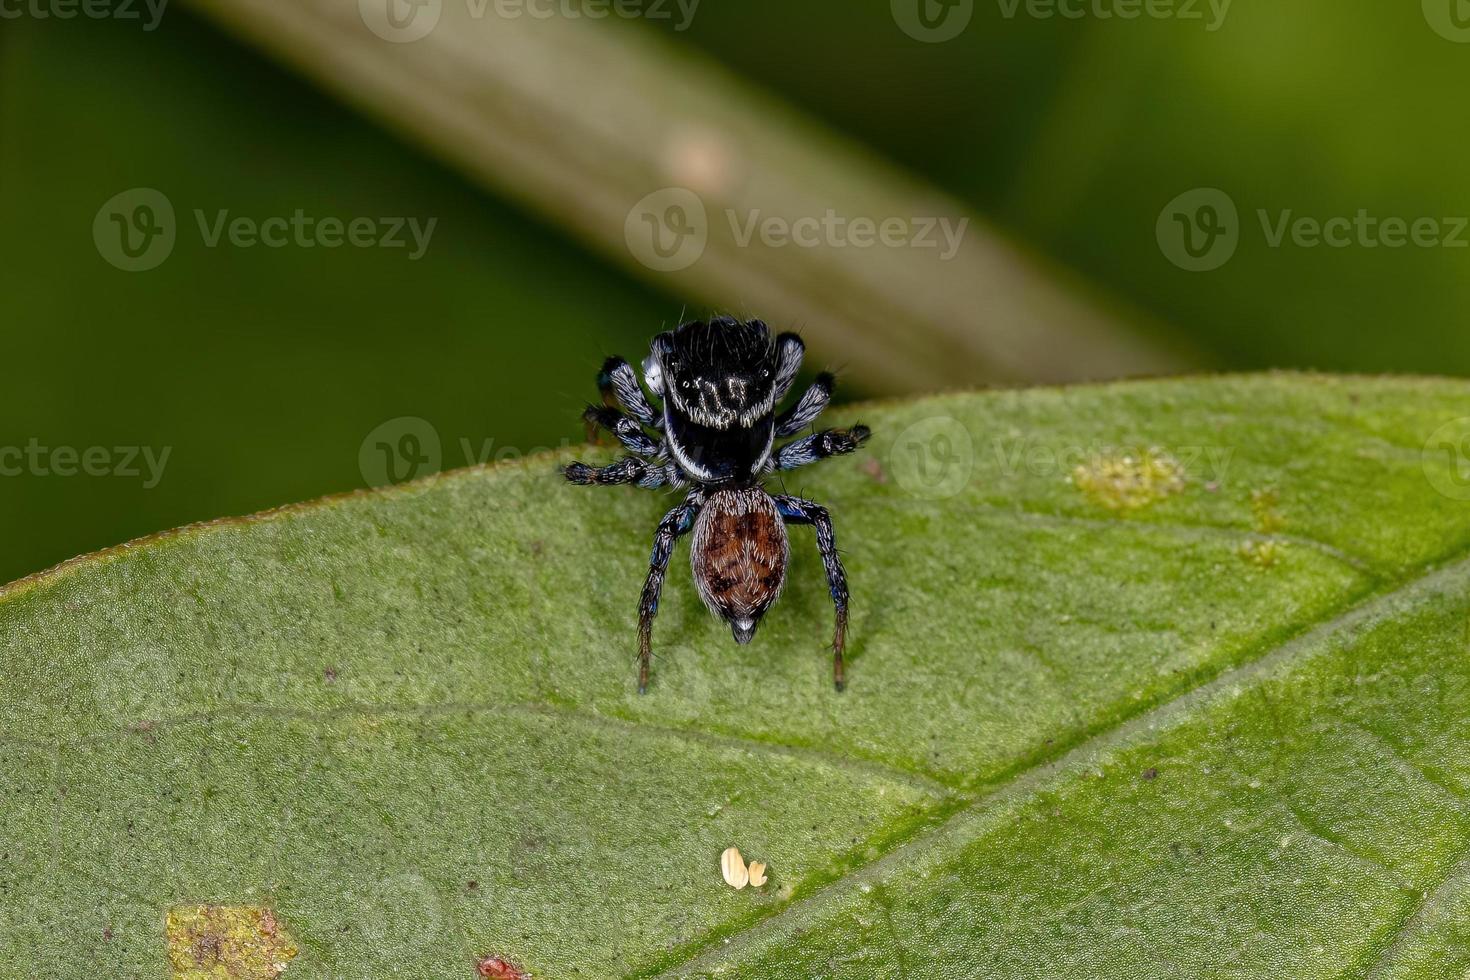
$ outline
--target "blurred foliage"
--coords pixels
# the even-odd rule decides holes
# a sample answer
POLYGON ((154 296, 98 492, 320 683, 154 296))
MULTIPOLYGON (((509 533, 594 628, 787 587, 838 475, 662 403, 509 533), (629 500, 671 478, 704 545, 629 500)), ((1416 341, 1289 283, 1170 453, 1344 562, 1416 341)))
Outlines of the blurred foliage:
POLYGON ((1208 31, 1209 3, 1189 4, 1204 20, 1035 19, 1009 1, 976 2, 970 26, 949 42, 922 43, 897 30, 888 3, 834 5, 746 0, 739 4, 703 3, 685 31, 661 26, 942 185, 1028 243, 1103 283, 1186 333, 1227 367, 1306 366, 1354 371, 1411 371, 1463 374, 1470 370, 1470 330, 1463 329, 1470 292, 1470 248, 1269 248, 1256 211, 1324 219, 1358 213, 1409 219, 1470 216, 1470 189, 1460 172, 1470 141, 1460 100, 1470 81, 1470 45, 1452 43, 1431 30, 1421 5, 1300 0, 1290 3, 1231 3, 1219 31, 1208 31), (1155 237, 1155 219, 1174 196, 1196 187, 1218 187, 1232 196, 1244 221, 1239 251, 1224 268, 1205 274, 1181 271, 1164 258, 1155 237))
MULTIPOLYGON (((0 394, 0 445, 173 447, 165 480, 152 491, 127 478, 0 477, 0 580, 151 530, 362 485, 357 453, 364 437, 387 418, 421 415, 440 431, 446 467, 466 463, 460 446, 527 449, 582 437, 575 416, 604 353, 636 353, 651 332, 681 316, 684 301, 637 284, 518 209, 496 200, 175 6, 153 34, 117 21, 6 20, 0 36, 0 280, 8 367, 0 394), (437 216, 428 256, 412 263, 400 249, 203 248, 192 209, 243 215, 437 216), (180 242, 166 264, 146 274, 124 274, 101 261, 89 237, 93 216, 107 198, 135 185, 163 189, 179 212, 180 242)), ((1457 171, 1468 137, 1455 101, 1470 73, 1470 49, 1435 35, 1417 4, 1232 4, 1221 31, 1196 21, 1007 18, 1000 3, 977 3, 969 29, 945 44, 920 43, 898 30, 888 5, 704 0, 686 31, 648 22, 953 192, 1014 235, 1169 323, 1223 367, 1286 366, 1463 373, 1470 369, 1470 332, 1457 329, 1466 294, 1466 250, 1267 247, 1255 212, 1416 218, 1470 214, 1470 191, 1457 171), (1177 194, 1201 185, 1224 188, 1240 207, 1244 238, 1233 260, 1212 273, 1185 273, 1163 258, 1153 231, 1160 209, 1177 194)))
POLYGON ((128 477, 0 477, 0 581, 161 528, 363 486, 358 449, 375 426, 399 416, 422 416, 440 432, 445 467, 466 465, 460 439, 469 440, 473 454, 527 451, 583 439, 580 409, 595 394, 594 375, 607 353, 635 353, 655 328, 678 319, 681 309, 382 133, 372 125, 180 11, 170 11, 156 35, 88 21, 6 26, 0 57, 0 269, 8 363, 0 398, 0 445, 173 447, 164 478, 153 490, 128 477), (247 215, 419 216, 439 218, 425 257, 411 262, 403 250, 204 247, 192 213, 247 215), (91 235, 94 214, 114 193, 139 185, 161 189, 172 199, 180 232, 173 254, 154 271, 124 273, 100 259, 91 235))

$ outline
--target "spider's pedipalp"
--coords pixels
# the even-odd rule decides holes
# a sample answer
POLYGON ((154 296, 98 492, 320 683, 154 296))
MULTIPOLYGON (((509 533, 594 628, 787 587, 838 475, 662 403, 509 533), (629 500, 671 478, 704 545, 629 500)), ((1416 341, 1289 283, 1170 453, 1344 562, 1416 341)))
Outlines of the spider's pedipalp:
POLYGON ((830 372, 820 373, 794 406, 776 418, 776 437, 784 437, 792 435, 809 425, 824 411, 828 404, 835 386, 835 378, 830 372))
POLYGON ((657 429, 663 428, 663 417, 653 409, 646 397, 631 366, 621 357, 615 356, 607 359, 598 375, 598 386, 610 408, 619 406, 642 425, 657 429))

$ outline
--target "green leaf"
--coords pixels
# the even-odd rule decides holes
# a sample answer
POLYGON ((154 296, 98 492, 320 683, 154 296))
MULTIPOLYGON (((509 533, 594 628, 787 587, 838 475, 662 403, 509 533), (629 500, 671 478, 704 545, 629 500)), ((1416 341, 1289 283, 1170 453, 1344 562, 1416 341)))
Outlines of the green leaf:
POLYGON ((539 978, 638 975, 1008 977, 1445 977, 1470 969, 1470 596, 1470 497, 1461 468, 1467 386, 1462 382, 1272 376, 946 396, 835 412, 875 428, 871 451, 785 477, 786 486, 830 505, 855 592, 847 694, 831 691, 827 650, 832 612, 809 531, 795 528, 788 592, 747 647, 706 616, 678 557, 657 625, 654 687, 635 695, 634 610, 654 523, 674 497, 562 484, 549 457, 172 533, 14 585, 0 597, 0 957, 8 977, 168 977, 170 949, 205 966, 217 940, 177 930, 281 928, 271 939, 291 978, 474 977, 476 958, 495 955, 539 978), (730 845, 770 867, 764 888, 730 889, 720 875, 720 853, 730 845), (1120 496, 1108 479, 1141 475, 1146 461, 1153 482, 1120 496))

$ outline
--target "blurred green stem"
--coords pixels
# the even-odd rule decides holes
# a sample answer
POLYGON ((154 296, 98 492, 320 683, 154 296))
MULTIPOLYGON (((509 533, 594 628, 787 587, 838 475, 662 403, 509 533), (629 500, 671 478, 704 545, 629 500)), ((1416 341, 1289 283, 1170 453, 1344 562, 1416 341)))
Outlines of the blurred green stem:
MULTIPOLYGON (((1157 347, 1059 281, 1058 275, 996 234, 960 204, 737 80, 718 67, 640 27, 560 17, 501 16, 489 0, 259 0, 193 0, 194 4, 364 110, 389 122, 480 182, 520 200, 669 293, 698 298, 718 310, 767 318, 782 327, 793 327, 871 390, 909 390, 992 382, 1032 382, 1164 373, 1191 366, 1191 358, 1157 347), (694 192, 705 211, 708 245, 688 268, 659 272, 640 262, 629 242, 656 231, 636 209, 653 193, 673 186, 694 192), (912 219, 903 234, 924 233, 931 245, 843 245, 853 230, 820 228, 828 213, 881 225, 887 219, 912 219), (402 17, 439 15, 436 25, 419 39, 393 43, 368 28, 365 17, 381 16, 390 3, 402 17), (752 230, 773 219, 789 229, 801 218, 820 246, 781 243, 752 230)), ((666 212, 666 200, 655 198, 649 221, 666 212)))

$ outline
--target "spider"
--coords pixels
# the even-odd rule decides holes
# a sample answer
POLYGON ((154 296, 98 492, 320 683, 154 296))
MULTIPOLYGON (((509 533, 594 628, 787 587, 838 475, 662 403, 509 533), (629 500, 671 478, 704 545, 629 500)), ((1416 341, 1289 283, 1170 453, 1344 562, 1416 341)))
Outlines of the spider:
POLYGON ((836 690, 844 690, 844 652, 849 592, 827 509, 797 496, 769 494, 761 482, 764 476, 856 450, 871 434, 866 426, 818 431, 775 448, 775 439, 794 435, 811 424, 827 406, 834 386, 833 374, 821 373, 795 403, 778 415, 775 409, 792 387, 804 356, 804 344, 796 334, 783 333, 773 339, 764 322, 715 316, 707 321, 692 321, 655 337, 643 366, 645 383, 662 407, 652 407, 629 364, 619 356, 607 359, 597 379, 605 405, 588 407, 583 418, 591 425, 607 428, 631 454, 601 468, 574 461, 564 468, 566 479, 580 485, 635 484, 646 489, 692 486, 683 500, 659 522, 639 606, 638 691, 645 694, 650 672, 652 626, 675 540, 692 530, 691 567, 698 594, 711 612, 728 623, 737 644, 750 643, 760 621, 782 592, 789 551, 786 524, 813 526, 835 609, 833 676, 836 690))

